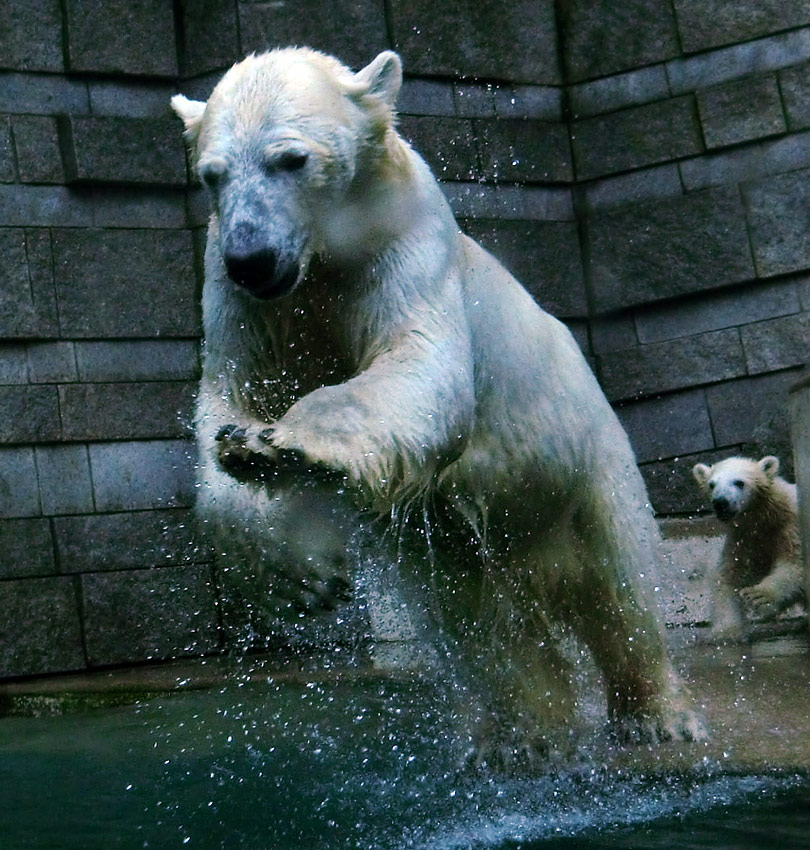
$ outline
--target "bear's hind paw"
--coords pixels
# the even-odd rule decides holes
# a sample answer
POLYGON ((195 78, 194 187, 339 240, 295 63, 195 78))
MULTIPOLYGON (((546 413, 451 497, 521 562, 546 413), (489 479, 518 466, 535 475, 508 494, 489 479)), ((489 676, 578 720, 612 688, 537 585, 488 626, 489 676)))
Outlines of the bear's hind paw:
POLYGON ((268 469, 275 468, 277 461, 277 452, 270 444, 270 428, 255 433, 245 427, 229 424, 220 428, 215 436, 217 460, 222 468, 238 480, 250 480, 260 478, 268 469))

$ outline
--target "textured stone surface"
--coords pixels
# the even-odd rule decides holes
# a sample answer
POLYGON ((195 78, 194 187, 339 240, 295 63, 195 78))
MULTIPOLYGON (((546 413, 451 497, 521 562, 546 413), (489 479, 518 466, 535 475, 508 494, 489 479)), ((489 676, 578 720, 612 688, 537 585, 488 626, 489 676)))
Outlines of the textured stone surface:
POLYGON ((405 78, 397 100, 396 106, 398 114, 407 114, 421 116, 435 115, 440 116, 464 115, 463 111, 457 110, 454 95, 454 86, 447 82, 435 80, 410 79, 405 78))
POLYGON ((61 433, 58 401, 55 386, 0 386, 0 442, 9 443, 24 443, 50 441, 60 439, 61 433))
POLYGON ((588 183, 582 188, 583 211, 589 214, 614 207, 664 198, 681 196, 683 189, 677 164, 672 163, 652 167, 588 183))
POLYGON ((0 72, 0 112, 7 113, 42 114, 50 115, 69 112, 86 113, 89 108, 87 85, 84 81, 71 79, 62 76, 27 73, 0 72))
POLYGON ((191 223, 187 221, 184 192, 178 188, 161 188, 158 192, 152 187, 140 185, 114 186, 107 184, 95 184, 91 187, 82 185, 81 191, 88 194, 92 207, 93 225, 97 227, 118 228, 183 229, 191 223))
POLYGON ((428 117, 402 116, 399 128, 400 132, 425 159, 439 180, 474 180, 480 175, 477 139, 470 119, 443 117, 428 117))
POLYGON ((474 135, 478 143, 482 174, 488 180, 510 182, 569 183, 573 176, 569 139, 566 125, 559 123, 551 123, 527 119, 512 119, 484 120, 478 119, 473 122, 474 135))
POLYGON ((219 646, 213 585, 209 567, 188 566, 83 575, 81 579, 88 661, 92 666, 161 659, 213 651, 219 646))
POLYGON ((77 371, 74 350, 74 344, 70 342, 30 342, 26 347, 28 366, 28 376, 31 383, 51 383, 75 381, 77 377, 77 371))
POLYGON ((0 579, 41 576, 49 575, 56 572, 53 543, 48 519, 31 518, 27 519, 0 520, 0 579))
POLYGON ((275 47, 286 47, 292 45, 305 45, 336 56, 348 66, 358 69, 367 64, 381 51, 391 47, 388 40, 384 0, 332 0, 327 14, 320 0, 280 0, 280 2, 239 2, 239 15, 242 52, 262 51, 275 47))
POLYGON ((748 207, 748 217, 755 260, 758 274, 765 277, 803 269, 810 267, 810 241, 807 237, 807 211, 810 204, 810 169, 799 171, 767 179, 744 187, 744 194, 748 207))
POLYGON ((189 232, 167 231, 65 229, 53 231, 54 264, 62 335, 77 337, 195 336, 199 334, 199 309, 192 263, 191 238, 189 232))
POLYGON ((195 535, 195 521, 191 511, 186 509, 152 510, 82 516, 58 517, 53 520, 55 538, 60 560, 60 571, 67 573, 96 572, 209 561, 211 554, 197 543, 195 535), (92 546, 87 545, 88 540, 94 541, 92 546))
POLYGON ((592 218, 587 222, 596 311, 604 311, 744 281, 754 276, 745 219, 741 202, 736 190, 714 189, 670 200, 645 203, 592 218))
POLYGON ((192 380, 199 377, 199 345, 196 341, 173 340, 135 341, 122 340, 118 341, 88 341, 74 343, 79 379, 84 382, 192 380))
POLYGON ((193 443, 180 440, 151 440, 137 442, 102 443, 90 445, 89 449, 96 507, 97 511, 120 511, 156 508, 185 507, 192 505, 194 500, 194 481, 193 471, 195 450, 193 443))
POLYGON ((36 469, 34 459, 34 450, 30 447, 0 447, 0 517, 9 518, 37 516, 41 514, 36 469))
POLYGON ((611 0, 571 0, 560 5, 564 59, 569 83, 609 75, 668 59, 679 54, 678 38, 671 4, 665 0, 627 0, 619 4, 611 0))
POLYGON ((745 374, 745 359, 737 329, 728 329, 640 347, 619 352, 606 353, 599 357, 601 383, 609 399, 620 400, 725 380, 745 374))
POLYGON ((657 65, 572 86, 568 89, 569 105, 572 117, 576 119, 645 103, 655 100, 666 100, 670 95, 664 64, 657 65))
POLYGON ((810 63, 803 63, 799 65, 779 71, 778 79, 787 118, 788 129, 794 131, 810 127, 810 63))
POLYGON ((58 72, 63 70, 61 9, 59 0, 28 0, 17 2, 11 1, 2 4, 2 25, 0 29, 0 67, 24 70, 58 72))
POLYGON ((63 183, 65 179, 60 153, 56 119, 49 116, 15 116, 12 121, 20 181, 30 183, 63 183))
POLYGON ((63 445, 61 446, 38 446, 35 450, 35 457, 43 515, 49 515, 93 512, 94 506, 87 448, 83 445, 63 445))
POLYGON ((86 665, 82 645, 77 596, 71 578, 53 577, 0 581, 0 610, 4 611, 0 623, 0 677, 49 673, 81 669, 86 665))
POLYGON ((70 71, 157 76, 176 76, 178 72, 173 11, 172 5, 164 0, 138 0, 137 4, 125 0, 64 0, 66 16, 67 50, 70 71))
POLYGON ((388 4, 390 25, 396 49, 401 52, 408 73, 432 76, 468 76, 527 83, 556 84, 561 82, 557 50, 557 38, 553 0, 517 0, 508 4, 487 4, 471 0, 446 0, 441 5, 425 0, 393 0, 388 4))
POLYGON ((572 194, 570 188, 526 186, 495 186, 478 183, 446 183, 442 187, 455 215, 461 218, 502 218, 512 220, 541 221, 574 221, 572 194))
POLYGON ((654 305, 636 310, 635 318, 639 340, 644 344, 729 327, 744 325, 798 312, 800 308, 796 283, 792 281, 775 283, 748 284, 742 289, 736 288, 673 304, 654 305))
MULTIPOLYGON (((110 117, 115 116, 133 119, 158 118, 167 117, 167 106, 172 95, 179 90, 175 83, 159 83, 153 80, 143 82, 127 78, 126 82, 119 80, 89 80, 87 84, 90 107, 89 111, 96 117, 110 117)), ((74 109, 70 112, 84 112, 88 111, 74 109)))
POLYGON ((799 314, 757 323, 741 328, 741 336, 750 375, 774 371, 794 366, 807 364, 810 360, 810 313, 804 312, 799 314))
POLYGON ((742 42, 782 30, 810 24, 810 3, 805 0, 793 0, 789 3, 782 0, 674 0, 681 42, 685 51, 693 52, 736 42, 742 42))
POLYGON ((4 259, 0 265, 0 334, 6 337, 51 336, 57 334, 57 320, 56 303, 52 272, 50 236, 47 231, 0 228, 0 255, 4 259))
POLYGON ((226 68, 241 57, 238 28, 237 5, 233 0, 185 0, 179 8, 181 37, 181 71, 187 77, 213 70, 226 68))
POLYGON ((643 464, 640 468, 646 483, 651 502, 655 511, 664 515, 694 513, 705 509, 705 497, 696 485, 691 469, 695 463, 700 462, 710 464, 729 454, 703 452, 698 455, 668 459, 663 461, 643 464))
POLYGON ((17 176, 14 159, 14 152, 11 140, 11 119, 7 116, 0 116, 0 182, 5 183, 10 183, 15 181, 17 176))
POLYGON ((93 210, 88 198, 61 186, 19 184, 5 185, 0 183, 0 226, 60 227, 90 227, 93 222, 93 210))
POLYGON ((60 119, 59 127, 66 174, 69 182, 127 183, 181 186, 186 184, 186 163, 182 139, 175 120, 168 117, 159 119, 99 118, 68 116, 60 119))
POLYGON ((491 220, 467 220, 462 223, 465 231, 492 252, 520 281, 543 307, 554 315, 570 317, 587 315, 587 303, 580 259, 577 228, 573 222, 538 222, 491 220))
POLYGON ((696 154, 704 150, 692 96, 685 96, 573 122, 571 134, 576 175, 578 179, 589 179, 696 154))
POLYGON ((784 132, 786 127, 775 74, 748 78, 708 89, 697 93, 698 108, 706 146, 711 149, 735 144, 784 132))
POLYGON ((704 390, 689 390, 660 398, 625 404, 617 408, 617 413, 629 437, 639 462, 653 461, 706 450, 714 447, 712 430, 704 390))

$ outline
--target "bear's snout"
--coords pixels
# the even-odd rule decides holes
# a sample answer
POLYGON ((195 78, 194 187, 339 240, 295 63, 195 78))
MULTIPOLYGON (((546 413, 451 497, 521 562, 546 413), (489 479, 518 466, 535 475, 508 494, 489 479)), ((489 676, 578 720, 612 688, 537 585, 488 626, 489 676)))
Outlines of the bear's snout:
POLYGON ((733 503, 727 497, 721 496, 717 496, 712 501, 712 505, 717 517, 721 520, 726 521, 732 518, 736 513, 736 509, 733 503))
POLYGON ((270 299, 287 293, 297 282, 299 274, 298 266, 294 264, 286 264, 280 261, 278 253, 268 246, 257 247, 237 245, 231 246, 224 251, 223 258, 228 275, 232 281, 243 287, 254 296, 261 299, 270 299))

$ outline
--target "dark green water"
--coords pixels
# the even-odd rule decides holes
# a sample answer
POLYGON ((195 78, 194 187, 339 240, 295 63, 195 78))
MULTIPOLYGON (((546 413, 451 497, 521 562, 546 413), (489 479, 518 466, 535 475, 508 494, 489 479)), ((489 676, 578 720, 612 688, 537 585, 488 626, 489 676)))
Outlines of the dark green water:
POLYGON ((191 693, 129 708, 50 718, 10 718, 0 721, 0 844, 1 850, 94 850, 98 848, 183 848, 243 850, 370 850, 492 848, 566 850, 610 848, 694 848, 806 850, 810 845, 810 780, 793 775, 728 776, 712 765, 700 764, 686 775, 626 776, 613 774, 585 758, 557 773, 533 779, 458 779, 441 702, 415 685, 367 682, 350 684, 231 685, 219 692, 191 693))

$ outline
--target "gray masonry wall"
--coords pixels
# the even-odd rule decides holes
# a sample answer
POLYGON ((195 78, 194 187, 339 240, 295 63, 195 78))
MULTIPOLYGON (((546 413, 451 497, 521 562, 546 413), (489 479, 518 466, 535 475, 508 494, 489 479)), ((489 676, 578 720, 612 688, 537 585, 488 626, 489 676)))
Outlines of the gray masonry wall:
POLYGON ((169 115, 168 98, 177 91, 205 98, 223 70, 249 50, 308 43, 359 67, 388 47, 401 52, 407 76, 400 102, 402 132, 422 152, 441 180, 462 226, 502 258, 544 306, 569 324, 631 435, 656 508, 661 515, 685 515, 702 508, 688 471, 697 458, 709 461, 738 450, 778 452, 788 466, 787 392, 806 362, 810 299, 810 3, 743 0, 513 0, 499 5, 467 0, 348 0, 281 2, 221 0, 0 0, 0 611, 0 678, 91 668, 219 650, 222 630, 215 565, 192 531, 194 449, 189 426, 198 371, 199 301, 206 201, 188 176, 178 123, 169 115))

